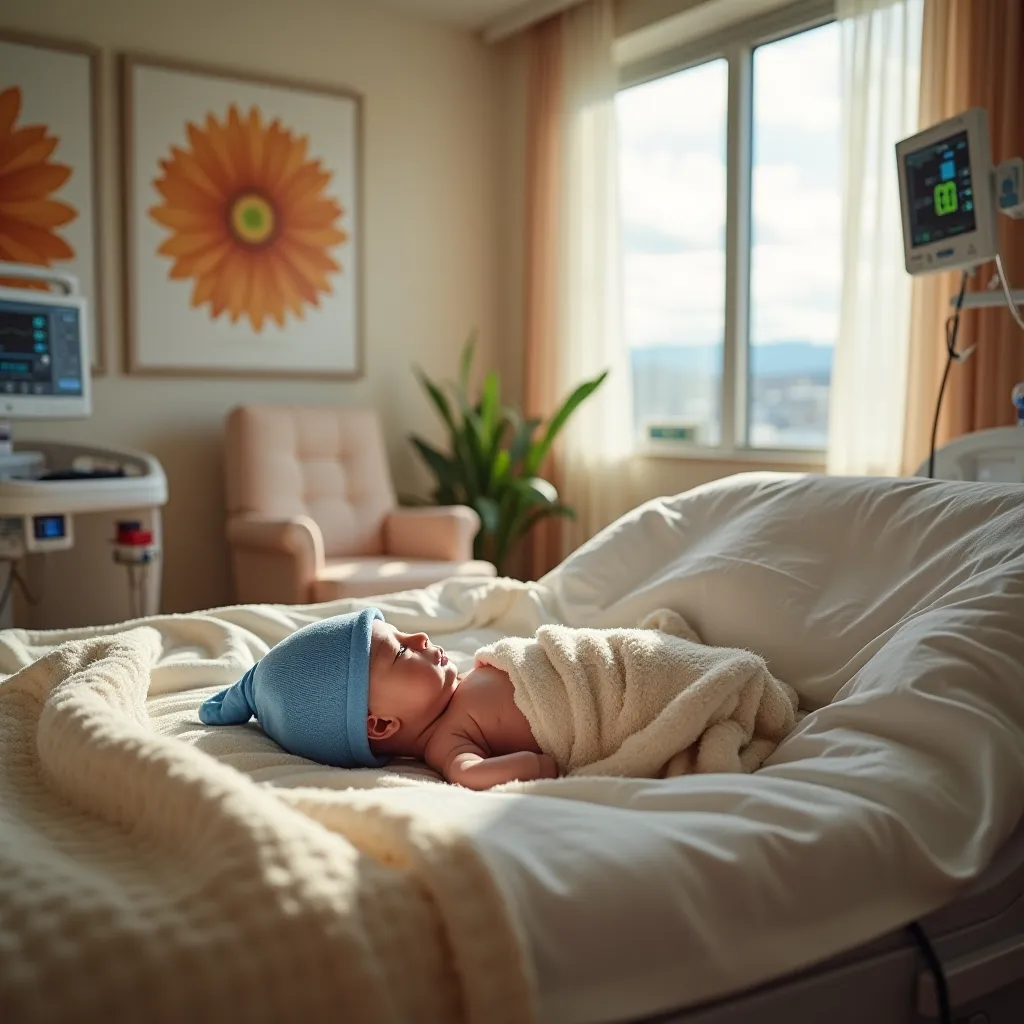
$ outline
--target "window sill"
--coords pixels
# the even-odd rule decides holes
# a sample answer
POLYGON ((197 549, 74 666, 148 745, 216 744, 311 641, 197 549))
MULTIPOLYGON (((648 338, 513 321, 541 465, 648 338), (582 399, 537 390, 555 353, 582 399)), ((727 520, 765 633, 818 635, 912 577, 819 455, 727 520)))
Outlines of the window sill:
POLYGON ((797 467, 811 471, 824 471, 826 464, 826 451, 819 449, 728 448, 675 442, 648 442, 637 448, 637 455, 643 458, 730 462, 769 467, 797 467))

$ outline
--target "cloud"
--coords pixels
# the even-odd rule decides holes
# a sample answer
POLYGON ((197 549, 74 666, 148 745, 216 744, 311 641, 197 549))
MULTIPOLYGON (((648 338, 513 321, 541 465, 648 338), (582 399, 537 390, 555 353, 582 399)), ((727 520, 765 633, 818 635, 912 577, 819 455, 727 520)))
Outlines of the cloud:
POLYGON ((726 60, 719 59, 618 92, 616 102, 620 135, 631 151, 643 153, 684 150, 689 147, 706 148, 709 140, 722 139, 720 148, 724 149, 728 72, 726 60))
MULTIPOLYGON (((725 125, 725 70, 711 63, 620 94, 621 181, 627 337, 631 345, 722 343, 724 329, 725 125)), ((756 164, 752 180, 751 339, 755 344, 797 339, 833 344, 838 326, 841 279, 841 211, 839 147, 839 34, 835 25, 760 47, 755 53, 756 164)))
POLYGON ((803 340, 823 344, 834 344, 838 332, 841 278, 838 246, 827 240, 818 245, 758 245, 752 250, 751 271, 750 335, 752 345, 791 340, 803 340))
POLYGON ((811 185, 803 168, 796 164, 760 165, 753 170, 752 203, 754 241, 803 242, 813 247, 823 239, 838 240, 841 229, 841 198, 838 180, 832 181, 831 186, 811 185))
POLYGON ((713 344, 722 342, 724 327, 724 251, 706 251, 665 254, 626 254, 624 279, 627 340, 631 346, 713 344))
POLYGON ((759 47, 754 52, 754 120, 761 126, 781 130, 797 127, 817 131, 832 131, 840 118, 840 67, 841 63, 840 30, 838 23, 831 24, 759 47))
POLYGON ((620 191, 627 235, 642 239, 658 235, 664 240, 671 240, 678 251, 721 247, 724 243, 726 174, 724 159, 718 154, 693 152, 664 154, 648 160, 627 150, 621 161, 620 191))

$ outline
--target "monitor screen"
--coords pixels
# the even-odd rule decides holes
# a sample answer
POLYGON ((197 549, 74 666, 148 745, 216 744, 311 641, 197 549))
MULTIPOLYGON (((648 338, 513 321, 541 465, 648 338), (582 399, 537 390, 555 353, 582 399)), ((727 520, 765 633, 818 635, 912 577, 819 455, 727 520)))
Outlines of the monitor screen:
POLYGON ((916 247, 941 241, 976 230, 975 203, 972 183, 968 131, 962 131, 908 154, 904 157, 910 223, 911 245, 916 247))
POLYGON ((49 397, 82 398, 84 389, 80 309, 51 303, 4 299, 0 303, 0 396, 24 396, 43 399, 49 397))

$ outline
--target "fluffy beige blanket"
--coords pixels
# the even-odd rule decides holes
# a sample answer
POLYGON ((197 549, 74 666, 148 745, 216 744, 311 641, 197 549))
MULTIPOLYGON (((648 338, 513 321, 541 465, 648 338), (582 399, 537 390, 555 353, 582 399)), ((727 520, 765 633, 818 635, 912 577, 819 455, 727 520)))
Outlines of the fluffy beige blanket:
POLYGON ((657 777, 697 772, 751 772, 757 769, 795 725, 798 699, 794 689, 772 677, 762 658, 744 650, 704 646, 679 614, 661 609, 646 618, 640 628, 603 630, 557 626, 541 626, 533 639, 506 638, 477 651, 476 662, 496 666, 509 674, 515 687, 515 702, 528 720, 540 748, 554 758, 562 774, 657 777))
MULTIPOLYGON (((533 996, 520 948, 491 875, 468 840, 416 810, 389 809, 379 792, 271 791, 190 745, 152 732, 144 700, 164 642, 201 649, 209 633, 226 625, 199 617, 163 619, 163 630, 144 625, 114 636, 70 641, 0 683, 0 1022, 235 1021, 525 1022, 533 1018, 533 996)), ((210 662, 157 667, 209 683, 210 662)))

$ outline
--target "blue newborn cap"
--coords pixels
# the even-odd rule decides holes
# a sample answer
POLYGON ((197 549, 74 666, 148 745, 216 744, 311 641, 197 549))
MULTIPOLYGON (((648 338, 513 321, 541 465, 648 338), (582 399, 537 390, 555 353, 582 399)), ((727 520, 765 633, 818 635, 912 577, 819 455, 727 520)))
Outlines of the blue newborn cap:
POLYGON ((299 629, 270 650, 238 682, 205 701, 198 710, 201 721, 208 725, 241 725, 254 715, 267 735, 287 751, 318 762, 345 768, 381 766, 387 761, 372 754, 367 734, 370 647, 373 621, 384 617, 377 608, 368 609, 325 619, 299 629))

